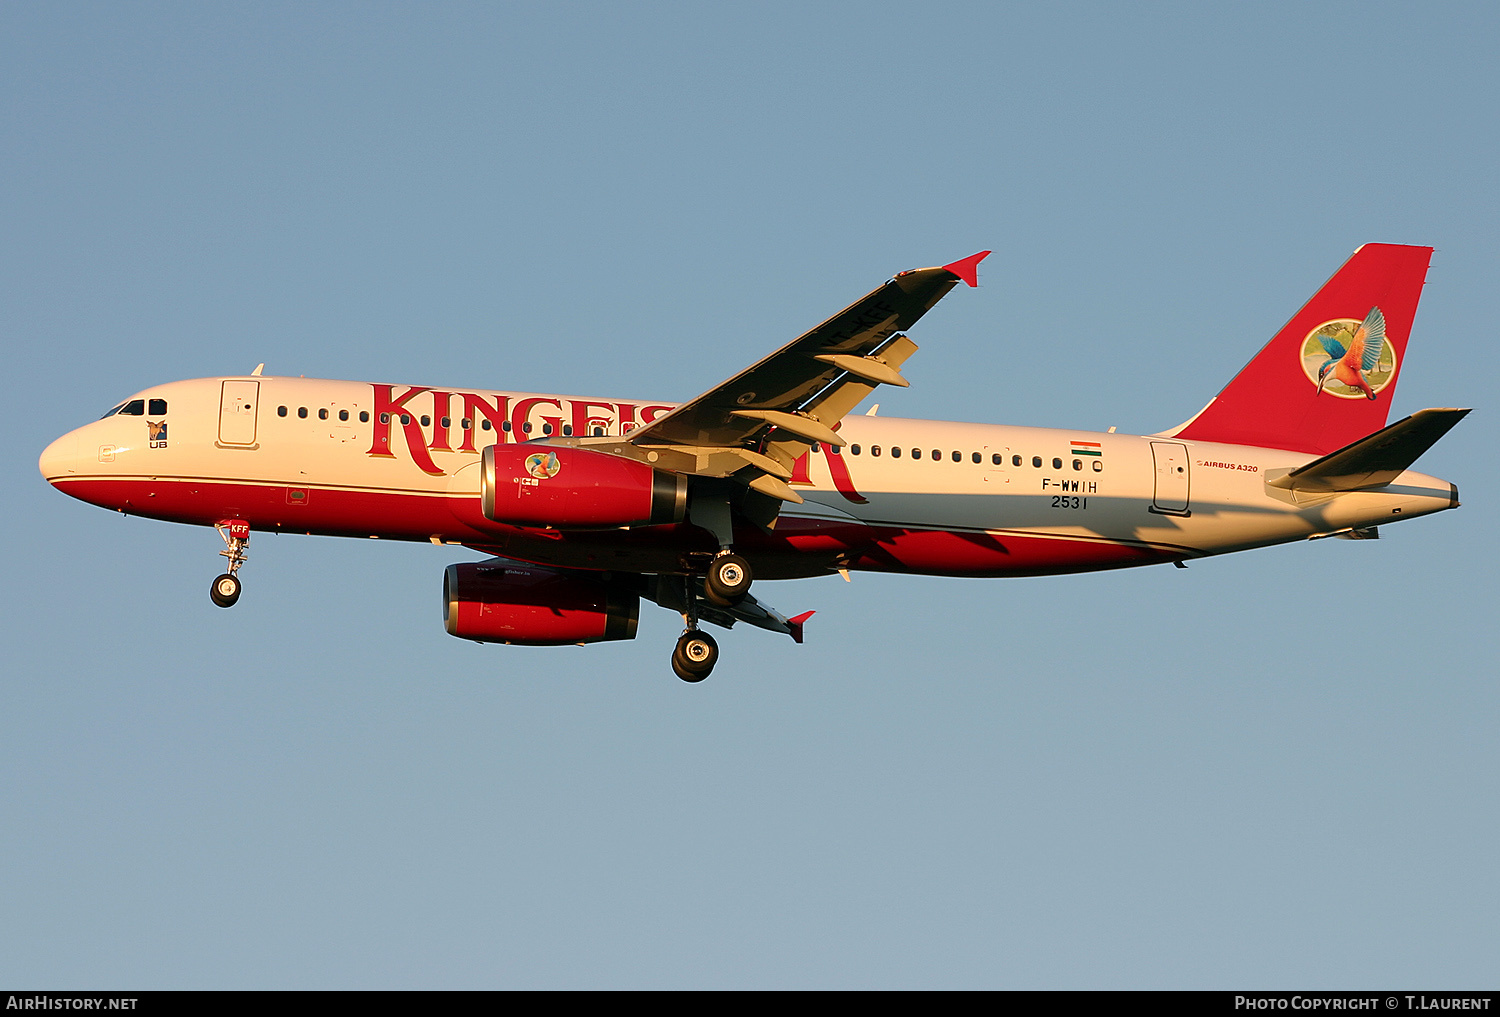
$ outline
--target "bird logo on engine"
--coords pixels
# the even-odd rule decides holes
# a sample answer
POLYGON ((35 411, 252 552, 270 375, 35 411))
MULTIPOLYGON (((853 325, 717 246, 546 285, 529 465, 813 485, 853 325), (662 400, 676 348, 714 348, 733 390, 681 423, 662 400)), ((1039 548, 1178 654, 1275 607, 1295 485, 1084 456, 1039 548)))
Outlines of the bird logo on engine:
POLYGON ((560 472, 561 464, 556 452, 534 453, 527 457, 524 463, 526 469, 530 476, 539 480, 552 478, 560 472))

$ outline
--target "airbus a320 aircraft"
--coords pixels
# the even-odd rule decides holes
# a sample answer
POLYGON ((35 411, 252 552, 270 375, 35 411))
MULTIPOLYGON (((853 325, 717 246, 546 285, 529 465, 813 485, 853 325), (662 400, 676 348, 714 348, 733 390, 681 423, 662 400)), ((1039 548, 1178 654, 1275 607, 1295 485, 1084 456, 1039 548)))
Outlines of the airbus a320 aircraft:
POLYGON ((634 638, 641 597, 682 614, 686 626, 671 660, 683 680, 701 682, 717 663, 718 644, 700 625, 745 622, 801 640, 808 613, 787 618, 751 595, 751 582, 863 570, 968 577, 1034 576, 1157 564, 1319 537, 1374 538, 1380 526, 1458 506, 1456 486, 1408 468, 1468 411, 1427 408, 1385 426, 1432 248, 1373 244, 1362 247, 1201 412, 1177 428, 1144 436, 850 414, 878 385, 907 386, 899 369, 918 347, 904 334, 961 280, 974 287, 982 253, 942 267, 903 272, 810 331, 706 393, 680 404, 483 390, 248 375, 172 382, 140 392, 49 445, 39 460, 43 476, 65 494, 123 513, 217 528, 229 567, 210 586, 214 604, 233 606, 252 530, 459 544, 491 557, 446 567, 442 609, 449 634, 482 642, 554 645, 634 638))

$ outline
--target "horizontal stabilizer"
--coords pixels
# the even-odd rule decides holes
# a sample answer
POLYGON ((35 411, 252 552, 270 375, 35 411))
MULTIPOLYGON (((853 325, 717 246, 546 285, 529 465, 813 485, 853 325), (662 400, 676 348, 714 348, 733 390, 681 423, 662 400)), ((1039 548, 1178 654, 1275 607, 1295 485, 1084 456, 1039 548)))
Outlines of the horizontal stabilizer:
POLYGON ((1371 489, 1387 485, 1408 468, 1467 414, 1469 409, 1433 408, 1422 410, 1342 448, 1283 475, 1265 481, 1269 486, 1292 491, 1312 493, 1336 493, 1371 489))

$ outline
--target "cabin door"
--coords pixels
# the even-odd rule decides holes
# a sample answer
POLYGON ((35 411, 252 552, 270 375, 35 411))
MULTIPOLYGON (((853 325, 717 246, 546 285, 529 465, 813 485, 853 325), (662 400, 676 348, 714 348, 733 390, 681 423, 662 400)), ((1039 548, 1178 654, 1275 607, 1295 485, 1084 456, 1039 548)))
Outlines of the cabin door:
POLYGON ((1175 442, 1155 442, 1151 443, 1155 472, 1155 481, 1152 511, 1165 514, 1188 515, 1190 484, 1189 461, 1186 445, 1175 442))
POLYGON ((222 385, 218 443, 222 446, 241 447, 255 447, 259 381, 225 380, 222 385))

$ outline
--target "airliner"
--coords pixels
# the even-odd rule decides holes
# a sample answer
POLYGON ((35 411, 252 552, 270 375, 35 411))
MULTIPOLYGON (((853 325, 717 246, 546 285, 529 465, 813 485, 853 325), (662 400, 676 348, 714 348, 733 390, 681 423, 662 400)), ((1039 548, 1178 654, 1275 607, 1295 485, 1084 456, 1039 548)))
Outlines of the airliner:
POLYGON ((47 446, 38 463, 45 479, 66 495, 125 514, 216 528, 228 566, 210 585, 211 600, 226 609, 238 601, 251 532, 301 533, 456 544, 485 557, 445 568, 442 617, 450 635, 479 642, 559 646, 634 638, 642 598, 681 614, 686 625, 670 659, 680 679, 702 682, 720 654, 704 623, 726 628, 742 622, 801 640, 810 612, 786 617, 751 593, 752 582, 872 571, 960 577, 1025 577, 1164 564, 1306 539, 1375 539, 1384 526, 1458 506, 1457 487, 1409 468, 1469 410, 1431 407, 1386 424, 1432 248, 1368 243, 1354 254, 1202 411, 1175 429, 1144 435, 898 418, 853 411, 881 386, 907 387, 900 368, 917 349, 907 332, 959 282, 975 287, 982 253, 943 266, 902 272, 823 323, 716 387, 680 404, 469 388, 274 377, 263 372, 165 383, 137 393, 47 446))

